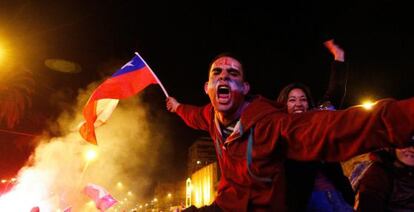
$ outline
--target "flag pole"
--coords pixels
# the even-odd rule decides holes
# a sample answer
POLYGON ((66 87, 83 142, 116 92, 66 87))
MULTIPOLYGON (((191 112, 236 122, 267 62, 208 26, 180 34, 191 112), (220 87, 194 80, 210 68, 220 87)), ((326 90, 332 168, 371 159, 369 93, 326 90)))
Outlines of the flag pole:
POLYGON ((158 83, 160 86, 166 97, 170 97, 169 96, 166 90, 161 82, 155 74, 150 67, 145 61, 138 53, 139 52, 135 52, 135 53, 143 62, 148 68, 149 70, 155 78, 158 83))

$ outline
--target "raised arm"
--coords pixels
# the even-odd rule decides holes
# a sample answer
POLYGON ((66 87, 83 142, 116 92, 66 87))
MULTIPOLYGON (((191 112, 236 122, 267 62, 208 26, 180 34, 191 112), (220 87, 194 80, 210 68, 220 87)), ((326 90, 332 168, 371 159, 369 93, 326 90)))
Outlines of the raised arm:
POLYGON ((193 128, 196 129, 208 131, 209 129, 209 123, 212 119, 212 109, 211 105, 208 105, 203 107, 183 104, 179 103, 174 97, 168 97, 166 100, 166 106, 168 111, 176 113, 181 117, 188 126, 193 128))
POLYGON ((166 102, 166 106, 168 111, 175 113, 177 109, 180 104, 174 97, 167 97, 166 102))
POLYGON ((329 80, 328 87, 322 99, 318 104, 319 109, 330 109, 326 107, 332 106, 338 109, 342 108, 342 105, 345 98, 346 93, 346 89, 348 74, 348 67, 345 61, 345 54, 344 50, 335 43, 333 39, 324 42, 325 47, 330 51, 334 58, 334 60, 331 65, 331 70, 329 80))
POLYGON ((334 43, 334 39, 329 40, 324 42, 325 47, 329 50, 334 57, 334 60, 340 62, 345 62, 345 53, 343 49, 336 44, 334 43))

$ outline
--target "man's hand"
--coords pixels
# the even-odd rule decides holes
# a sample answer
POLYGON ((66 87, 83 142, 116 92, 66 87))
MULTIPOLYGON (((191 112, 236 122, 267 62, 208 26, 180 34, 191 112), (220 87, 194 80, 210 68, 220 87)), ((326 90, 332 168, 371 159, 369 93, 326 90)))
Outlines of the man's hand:
POLYGON ((166 102, 166 106, 168 111, 172 112, 176 112, 177 109, 180 104, 174 97, 167 97, 166 102))
POLYGON ((333 39, 324 42, 325 47, 333 54, 335 62, 336 61, 344 62, 345 60, 345 55, 344 50, 337 45, 335 44, 333 39))

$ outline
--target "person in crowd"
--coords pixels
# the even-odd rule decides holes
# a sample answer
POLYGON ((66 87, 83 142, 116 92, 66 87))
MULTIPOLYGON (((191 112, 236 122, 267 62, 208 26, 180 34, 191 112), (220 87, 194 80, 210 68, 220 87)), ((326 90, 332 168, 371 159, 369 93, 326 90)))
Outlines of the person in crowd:
POLYGON ((414 146, 404 148, 391 148, 373 152, 370 155, 370 157, 372 164, 368 166, 361 178, 358 187, 358 203, 354 206, 356 206, 357 211, 410 211, 414 211, 414 146))
POLYGON ((284 163, 287 158, 302 161, 321 161, 332 162, 346 160, 353 156, 380 148, 394 146, 405 146, 410 145, 409 139, 414 135, 414 98, 399 101, 391 100, 383 100, 377 103, 373 109, 369 111, 356 107, 341 111, 315 111, 298 114, 287 114, 281 106, 270 100, 260 96, 249 96, 250 86, 245 77, 247 71, 243 67, 240 59, 228 54, 223 54, 213 59, 209 69, 208 80, 204 86, 205 93, 210 97, 210 103, 201 107, 183 104, 179 103, 174 97, 167 97, 166 104, 168 110, 177 114, 192 128, 209 132, 214 142, 221 173, 220 181, 217 190, 217 195, 213 203, 197 210, 204 211, 286 211, 286 184, 284 163))
MULTIPOLYGON (((285 165, 287 190, 286 195, 287 207, 289 211, 337 211, 353 211, 352 207, 354 204, 354 193, 348 178, 344 175, 340 162, 334 162, 330 163, 322 161, 305 162, 287 159, 285 165)), ((300 83, 293 83, 284 87, 279 94, 277 101, 286 106, 286 110, 289 114, 306 112, 314 109, 323 110, 333 110, 334 106, 341 107, 345 95, 347 75, 346 63, 344 65, 345 57, 343 49, 336 45, 332 39, 324 43, 334 57, 331 67, 330 79, 328 88, 321 101, 316 107, 309 88, 305 85, 300 83)))

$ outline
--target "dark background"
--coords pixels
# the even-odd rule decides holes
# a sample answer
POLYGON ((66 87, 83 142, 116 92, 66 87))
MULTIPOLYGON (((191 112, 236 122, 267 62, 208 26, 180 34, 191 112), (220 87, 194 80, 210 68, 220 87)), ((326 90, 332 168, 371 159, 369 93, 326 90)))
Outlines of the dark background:
MULTIPOLYGON (((119 67, 133 56, 134 51, 138 51, 156 73, 170 94, 182 102, 201 105, 209 101, 203 90, 203 85, 206 80, 209 62, 216 55, 224 51, 234 52, 242 57, 249 75, 252 92, 274 99, 282 87, 293 81, 300 81, 310 86, 316 99, 322 96, 328 82, 330 63, 333 59, 322 43, 332 37, 345 51, 345 56, 350 68, 345 106, 359 104, 362 99, 368 97, 374 99, 389 97, 400 99, 413 96, 412 82, 414 75, 413 67, 412 12, 405 1, 378 0, 318 1, 303 0, 287 1, 251 1, 247 2, 227 1, 130 1, 1 1, 0 6, 0 40, 7 40, 14 51, 14 59, 32 71, 37 84, 32 107, 14 130, 35 135, 41 133, 62 111, 75 104, 79 89, 84 89, 89 83, 109 76, 119 67), (52 58, 64 59, 78 63, 83 69, 78 73, 65 73, 53 71, 44 65, 45 60, 52 58)), ((152 118, 156 121, 158 116, 168 116, 172 127, 171 137, 178 142, 174 147, 169 165, 178 171, 167 176, 161 170, 158 176, 164 180, 184 178, 187 148, 201 133, 188 129, 175 115, 165 112, 164 95, 159 87, 152 86, 143 93, 144 100, 152 106, 152 118)), ((0 132, 0 176, 12 177, 24 163, 36 144, 30 136, 18 135, 8 132, 0 132)))

